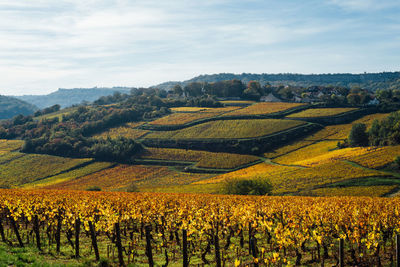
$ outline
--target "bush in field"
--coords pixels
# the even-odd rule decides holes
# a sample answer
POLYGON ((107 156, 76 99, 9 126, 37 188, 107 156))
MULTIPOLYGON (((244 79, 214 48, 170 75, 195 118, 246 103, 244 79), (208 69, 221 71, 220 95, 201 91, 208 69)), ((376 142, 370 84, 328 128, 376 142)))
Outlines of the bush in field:
POLYGON ((399 169, 400 169, 400 156, 397 156, 394 160, 394 162, 399 169))
POLYGON ((97 186, 94 186, 86 188, 86 191, 99 191, 103 190, 99 187, 97 186))
POLYGON ((135 183, 131 183, 127 188, 126 191, 129 192, 139 192, 139 189, 135 183))
POLYGON ((366 125, 362 123, 357 123, 353 125, 350 133, 348 138, 348 142, 351 147, 360 146, 367 146, 369 141, 368 139, 368 135, 366 131, 366 125))
POLYGON ((258 178, 248 179, 234 178, 226 181, 223 188, 223 193, 227 194, 248 195, 264 195, 269 194, 272 190, 272 186, 268 179, 261 177, 256 177, 258 178))

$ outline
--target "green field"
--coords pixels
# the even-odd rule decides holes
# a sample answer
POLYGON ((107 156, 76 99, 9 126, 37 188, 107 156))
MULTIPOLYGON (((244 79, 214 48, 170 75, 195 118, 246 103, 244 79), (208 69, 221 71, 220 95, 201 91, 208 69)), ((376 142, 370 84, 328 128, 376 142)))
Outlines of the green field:
POLYGON ((166 139, 225 139, 248 138, 253 138, 272 134, 305 124, 305 122, 289 120, 265 119, 260 119, 256 120, 225 120, 213 121, 174 131, 154 131, 145 136, 145 138, 166 139))

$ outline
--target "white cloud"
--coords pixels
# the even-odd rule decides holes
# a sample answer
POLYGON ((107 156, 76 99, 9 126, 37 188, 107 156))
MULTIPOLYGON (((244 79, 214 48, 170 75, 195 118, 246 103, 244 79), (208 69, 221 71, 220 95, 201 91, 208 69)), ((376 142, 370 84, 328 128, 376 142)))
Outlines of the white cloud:
MULTIPOLYGON (((352 36, 363 37, 371 35, 371 39, 379 33, 370 33, 365 29, 365 21, 356 17, 343 17, 336 19, 335 15, 326 15, 324 8, 335 6, 345 9, 363 11, 388 6, 374 0, 329 0, 328 4, 290 4, 273 1, 246 1, 218 0, 196 1, 173 0, 169 1, 141 0, 62 0, 58 1, 42 0, 29 1, 19 0, 0 0, 0 94, 40 93, 61 87, 110 86, 116 85, 137 86, 149 86, 168 80, 183 80, 199 74, 221 72, 309 72, 318 69, 322 72, 333 69, 334 65, 323 67, 322 60, 329 59, 340 67, 349 65, 352 57, 373 49, 365 49, 366 43, 352 43, 352 36), (345 56, 336 50, 335 45, 345 49, 360 46, 345 56), (332 55, 325 55, 333 50, 332 55)), ((397 37, 374 39, 386 44, 398 43, 397 37)), ((398 32, 398 25, 386 25, 388 35, 398 32)), ((385 3, 396 3, 391 0, 385 3)))

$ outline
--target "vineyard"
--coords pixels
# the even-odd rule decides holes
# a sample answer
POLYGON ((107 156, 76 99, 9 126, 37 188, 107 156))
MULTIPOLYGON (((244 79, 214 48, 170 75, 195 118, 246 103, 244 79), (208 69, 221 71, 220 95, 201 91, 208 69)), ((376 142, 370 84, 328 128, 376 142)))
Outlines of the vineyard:
POLYGON ((244 155, 229 153, 218 153, 205 151, 193 150, 178 149, 164 148, 147 148, 145 152, 141 156, 142 159, 163 160, 185 161, 188 162, 197 162, 195 166, 203 168, 224 169, 233 169, 252 162, 258 161, 259 157, 254 156, 250 155, 244 155))
POLYGON ((353 111, 358 109, 356 108, 312 108, 314 109, 309 109, 301 111, 300 112, 289 115, 286 117, 293 118, 303 118, 324 117, 333 116, 353 111))
POLYGON ((257 103, 249 106, 242 109, 240 109, 224 114, 224 116, 233 116, 254 115, 264 115, 281 112, 284 111, 302 106, 306 105, 305 104, 299 103, 288 103, 272 102, 270 103, 257 103))
POLYGON ((398 199, 347 197, 325 198, 295 197, 257 197, 144 193, 116 193, 65 191, 40 191, 0 190, 0 212, 1 216, 0 233, 2 242, 22 247, 35 246, 40 253, 50 254, 65 262, 73 258, 83 258, 94 262, 104 258, 110 263, 121 266, 129 264, 153 266, 157 265, 186 266, 192 265, 233 266, 292 266, 296 265, 319 266, 345 265, 350 266, 391 266, 396 262, 395 237, 399 234, 400 224, 398 219, 400 203, 398 199))
POLYGON ((145 139, 149 138, 154 139, 203 139, 225 139, 248 138, 264 136, 286 130, 304 124, 304 122, 289 120, 263 119, 257 120, 228 120, 212 121, 193 126, 179 130, 173 131, 155 131, 148 134, 144 137, 145 139))
POLYGON ((20 185, 49 177, 86 163, 92 160, 90 159, 75 159, 60 157, 46 155, 28 154, 18 154, 11 154, 12 158, 8 161, 3 162, 0 166, 0 182, 4 184, 13 185, 20 185))
POLYGON ((137 139, 148 133, 149 131, 135 128, 144 124, 144 122, 134 123, 130 122, 132 123, 127 123, 121 126, 110 128, 103 132, 94 136, 96 138, 98 138, 105 139, 109 137, 112 138, 123 137, 133 139, 137 139))
POLYGON ((211 175, 183 173, 176 171, 167 167, 157 166, 131 165, 119 164, 118 165, 100 170, 78 178, 73 179, 69 179, 55 183, 51 183, 43 186, 43 188, 50 189, 71 189, 75 190, 86 189, 94 187, 98 187, 102 190, 110 191, 119 190, 125 190, 129 185, 134 184, 142 190, 146 191, 149 188, 187 184, 204 179, 209 178, 211 175))

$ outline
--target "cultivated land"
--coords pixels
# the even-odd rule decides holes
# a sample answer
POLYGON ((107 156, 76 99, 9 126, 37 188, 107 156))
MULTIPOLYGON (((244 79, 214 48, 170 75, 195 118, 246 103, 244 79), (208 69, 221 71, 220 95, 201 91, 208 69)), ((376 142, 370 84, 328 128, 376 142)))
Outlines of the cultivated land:
MULTIPOLYGON (((139 141, 144 140, 207 140, 209 145, 227 139, 234 148, 235 140, 249 140, 265 136, 278 135, 280 145, 261 153, 211 152, 206 150, 190 149, 190 144, 180 148, 147 147, 137 157, 134 163, 129 165, 109 162, 33 154, 25 154, 18 151, 24 143, 19 140, 0 140, 0 170, 2 187, 82 189, 97 187, 103 190, 124 190, 133 184, 142 191, 219 193, 224 181, 234 178, 248 178, 267 177, 273 185, 273 194, 286 195, 286 194, 327 196, 336 195, 367 195, 382 196, 399 190, 398 174, 387 168, 400 153, 400 146, 352 148, 338 149, 337 142, 346 139, 354 123, 365 123, 369 128, 374 120, 380 120, 387 117, 389 113, 377 113, 362 115, 348 123, 323 126, 319 131, 315 131, 297 138, 285 138, 286 132, 300 126, 307 125, 308 121, 297 121, 296 117, 335 117, 344 113, 355 111, 355 108, 317 108, 294 103, 254 103, 250 101, 236 101, 247 106, 240 106, 216 108, 182 107, 171 108, 173 113, 155 120, 125 123, 94 135, 95 138, 117 138, 121 136, 139 141), (159 129, 143 129, 147 125, 165 126, 172 125, 180 125, 179 129, 166 131, 159 129), (287 116, 287 111, 293 112, 290 119, 262 118, 270 114, 287 116), (305 110, 296 113, 297 107, 305 110), (209 120, 202 122, 203 117, 209 120), (231 118, 238 115, 237 119, 231 118)), ((72 112, 71 108, 44 115, 49 118, 72 112)), ((45 119, 41 116, 35 119, 45 119)))
MULTIPOLYGON (((153 261, 155 265, 181 266, 186 259, 192 265, 206 265, 247 266, 257 263, 268 266, 305 266, 338 265, 339 238, 344 240, 344 260, 347 265, 393 266, 395 257, 394 242, 398 229, 399 200, 400 174, 392 165, 396 156, 400 156, 400 146, 338 148, 337 144, 349 136, 353 123, 365 123, 369 129, 375 119, 383 120, 389 113, 359 113, 351 122, 339 123, 343 115, 359 110, 344 108, 323 108, 287 103, 247 103, 239 106, 218 108, 175 107, 169 115, 137 122, 125 122, 92 135, 96 139, 108 140, 123 137, 140 142, 166 140, 176 142, 178 148, 145 147, 130 164, 83 158, 71 158, 41 154, 29 154, 19 151, 25 142, 18 140, 0 140, 0 186, 4 188, 21 188, 38 190, 0 190, 0 266, 34 264, 41 266, 63 263, 69 266, 85 266, 98 264, 97 256, 109 264, 115 266, 131 263, 135 266, 148 266, 153 261), (229 196, 186 193, 221 193, 225 183, 231 179, 255 179, 267 177, 272 185, 272 197, 229 196), (305 118, 327 117, 338 123, 327 125, 305 118), (259 142, 274 142, 274 148, 262 150, 259 142), (220 142, 224 142, 220 152, 210 152, 220 142), (240 153, 233 149, 244 145, 248 152, 240 153), (180 126, 167 132, 163 127, 180 126), (112 192, 87 192, 83 190, 99 190, 112 192), (195 149, 190 145, 195 142, 199 145, 195 149), (123 192, 139 190, 138 194, 123 192), (293 111, 291 119, 285 117, 293 111), (369 198, 381 196, 393 198, 369 198), (309 125, 316 127, 307 131, 309 125), (200 146, 205 139, 206 145, 200 146), (314 198, 302 196, 319 196, 314 198)), ((63 110, 53 114, 46 114, 46 118, 62 117, 63 110)))
MULTIPOLYGON (((149 191, 218 193, 225 180, 238 177, 245 178, 267 177, 274 186, 273 194, 348 195, 353 191, 345 188, 353 188, 354 195, 386 195, 399 189, 397 180, 398 174, 386 169, 400 153, 400 147, 396 146, 337 149, 337 142, 342 141, 347 137, 354 123, 365 123, 369 128, 375 118, 379 120, 387 117, 389 113, 361 115, 350 123, 327 125, 320 130, 296 139, 285 139, 285 132, 299 126, 306 125, 307 121, 299 121, 295 118, 334 117, 357 110, 353 108, 318 108, 295 103, 254 103, 250 101, 235 101, 248 106, 239 106, 216 108, 182 107, 171 108, 172 114, 154 120, 138 122, 129 122, 94 135, 95 138, 116 138, 121 136, 139 141, 144 140, 206 140, 210 142, 222 140, 235 140, 256 138, 272 135, 282 135, 281 145, 261 153, 240 154, 229 152, 212 152, 204 150, 194 150, 189 147, 173 148, 149 147, 139 154, 134 165, 119 164, 114 162, 98 162, 91 159, 78 159, 36 154, 26 154, 17 152, 24 142, 19 140, 0 140, 0 163, 1 183, 3 187, 86 189, 92 187, 98 187, 104 190, 125 190, 130 184, 134 184, 141 190, 149 191), (180 129, 165 131, 161 129, 145 129, 146 125, 162 126, 179 125, 180 129), (287 116, 291 119, 268 118, 269 114, 287 116), (304 110, 296 112, 299 107, 304 110), (287 115, 288 110, 293 113, 287 115)), ((39 120, 71 113, 74 109, 66 109, 35 118, 39 120)))

